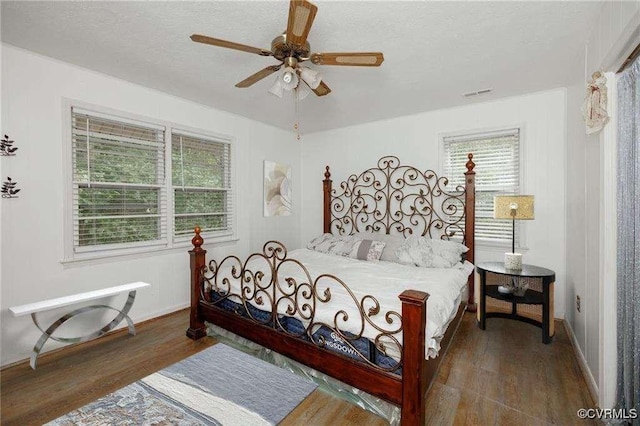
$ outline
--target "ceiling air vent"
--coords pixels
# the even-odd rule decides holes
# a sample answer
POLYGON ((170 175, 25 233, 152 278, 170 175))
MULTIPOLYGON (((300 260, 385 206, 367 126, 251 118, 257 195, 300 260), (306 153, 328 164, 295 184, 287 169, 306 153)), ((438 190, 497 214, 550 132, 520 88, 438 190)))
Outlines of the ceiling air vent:
POLYGON ((488 89, 484 89, 472 92, 464 93, 463 96, 467 98, 473 97, 474 96, 486 94, 491 92, 493 90, 490 88, 486 88, 488 89))

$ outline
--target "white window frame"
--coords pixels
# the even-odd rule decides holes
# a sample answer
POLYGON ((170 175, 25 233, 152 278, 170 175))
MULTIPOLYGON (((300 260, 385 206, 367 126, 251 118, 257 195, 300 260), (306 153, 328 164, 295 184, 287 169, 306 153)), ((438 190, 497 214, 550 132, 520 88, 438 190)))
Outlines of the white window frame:
MULTIPOLYGON (((519 130, 519 194, 527 194, 525 186, 525 180, 526 169, 525 164, 526 136, 526 126, 522 123, 485 128, 471 129, 460 131, 442 133, 438 134, 439 146, 439 156, 440 170, 445 170, 445 139, 453 137, 462 137, 480 134, 486 134, 497 133, 510 130, 519 130)), ((526 242, 526 226, 524 226, 523 221, 515 221, 516 233, 516 240, 515 245, 517 250, 524 251, 528 250, 526 242)), ((511 241, 498 242, 492 240, 480 239, 476 237, 475 242, 476 246, 491 249, 496 249, 500 251, 504 249, 511 249, 511 241)))
MULTIPOLYGON (((235 179, 235 162, 234 146, 228 138, 224 139, 219 136, 213 136, 200 131, 195 131, 184 126, 174 126, 167 129, 168 133, 165 137, 171 142, 167 144, 168 146, 168 156, 166 161, 171 164, 166 178, 170 180, 168 187, 171 193, 171 214, 168 218, 171 222, 168 227, 172 241, 179 243, 190 242, 193 236, 175 236, 175 217, 176 219, 174 194, 175 189, 181 187, 178 185, 174 185, 172 180, 173 172, 172 150, 173 138, 174 133, 201 139, 207 139, 215 143, 229 144, 231 159, 230 170, 226 171, 230 174, 229 179, 231 184, 227 191, 228 201, 232 206, 232 213, 228 219, 231 223, 231 229, 226 231, 210 233, 204 232, 200 235, 207 237, 207 241, 212 238, 216 240, 222 239, 226 240, 234 235, 237 225, 235 214, 235 191, 234 187, 235 179)), ((205 190, 214 189, 202 187, 205 190)))
POLYGON ((171 135, 173 131, 184 133, 229 144, 231 157, 230 166, 230 196, 228 200, 231 210, 230 214, 231 228, 227 233, 201 233, 208 243, 220 243, 238 240, 236 158, 236 140, 231 136, 157 119, 112 109, 76 100, 63 98, 62 102, 63 146, 63 167, 64 189, 63 193, 64 235, 64 257, 61 261, 62 264, 115 257, 129 257, 136 258, 147 253, 185 248, 191 246, 191 237, 174 237, 174 200, 172 178, 171 135), (126 122, 142 123, 154 127, 163 127, 165 132, 164 152, 165 156, 165 178, 164 182, 166 195, 165 228, 166 241, 162 242, 157 241, 115 244, 90 250, 76 250, 74 243, 73 173, 72 108, 78 108, 100 116, 106 116, 126 122))

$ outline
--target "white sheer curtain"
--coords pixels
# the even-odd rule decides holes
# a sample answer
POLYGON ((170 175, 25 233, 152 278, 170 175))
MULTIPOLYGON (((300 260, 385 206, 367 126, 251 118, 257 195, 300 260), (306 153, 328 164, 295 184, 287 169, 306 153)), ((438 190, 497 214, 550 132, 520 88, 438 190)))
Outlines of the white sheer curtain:
MULTIPOLYGON (((625 409, 627 413, 634 408, 640 417, 640 57, 628 69, 621 74, 617 84, 618 100, 618 202, 617 227, 618 231, 617 272, 617 325, 618 347, 618 369, 616 403, 617 408, 625 409)), ((636 426, 640 425, 640 419, 633 419, 632 424, 636 426)))

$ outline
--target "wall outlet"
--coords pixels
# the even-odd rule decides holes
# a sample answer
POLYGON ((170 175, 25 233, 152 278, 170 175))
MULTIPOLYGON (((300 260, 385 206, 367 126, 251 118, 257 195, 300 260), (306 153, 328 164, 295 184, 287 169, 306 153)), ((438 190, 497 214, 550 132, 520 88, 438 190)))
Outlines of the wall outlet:
POLYGON ((581 310, 581 300, 579 295, 577 295, 576 298, 576 308, 579 313, 581 310))

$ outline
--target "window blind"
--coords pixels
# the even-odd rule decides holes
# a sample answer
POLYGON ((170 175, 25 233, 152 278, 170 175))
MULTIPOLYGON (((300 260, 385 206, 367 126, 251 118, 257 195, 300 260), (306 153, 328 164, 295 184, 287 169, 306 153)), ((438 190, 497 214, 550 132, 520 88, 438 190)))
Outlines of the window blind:
POLYGON ((204 233, 215 234, 231 234, 233 225, 231 179, 231 148, 229 143, 186 133, 175 130, 172 134, 172 177, 174 201, 174 219, 173 234, 174 238, 178 238, 191 235, 195 226, 199 226, 204 233))
MULTIPOLYGON (((520 129, 507 129, 502 131, 481 133, 444 137, 444 171, 452 186, 464 185, 464 175, 468 153, 473 153, 474 157, 476 176, 476 240, 499 243, 511 243, 512 221, 493 219, 493 196, 500 194, 519 194, 520 170, 520 129)), ((520 239, 520 232, 516 221, 516 245, 520 239)))
POLYGON ((164 158, 164 131, 160 128, 136 122, 90 113, 73 107, 71 115, 72 125, 73 209, 73 235, 75 252, 86 251, 97 248, 117 248, 143 242, 166 242, 166 200, 164 158))

